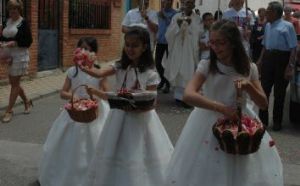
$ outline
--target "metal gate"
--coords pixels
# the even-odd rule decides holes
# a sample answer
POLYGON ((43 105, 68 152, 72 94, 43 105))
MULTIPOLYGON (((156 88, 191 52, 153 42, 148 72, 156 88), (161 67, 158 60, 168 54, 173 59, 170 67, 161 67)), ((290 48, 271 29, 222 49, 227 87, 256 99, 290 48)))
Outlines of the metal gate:
POLYGON ((55 0, 39 0, 39 12, 38 19, 39 17, 38 32, 38 45, 39 50, 38 55, 38 71, 53 69, 59 67, 59 22, 58 24, 59 16, 59 1, 55 0))

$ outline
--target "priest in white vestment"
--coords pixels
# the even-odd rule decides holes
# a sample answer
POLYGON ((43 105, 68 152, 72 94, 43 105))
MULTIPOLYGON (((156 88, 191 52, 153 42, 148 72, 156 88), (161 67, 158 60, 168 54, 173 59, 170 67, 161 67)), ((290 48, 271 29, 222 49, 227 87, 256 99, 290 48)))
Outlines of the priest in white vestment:
POLYGON ((165 53, 162 63, 165 69, 165 76, 170 82, 174 88, 174 97, 176 101, 182 101, 184 90, 188 82, 192 77, 194 73, 199 60, 199 43, 200 37, 204 30, 202 26, 200 16, 193 12, 193 8, 195 7, 195 0, 184 0, 184 6, 183 11, 178 13, 173 17, 165 35, 168 43, 168 53, 165 53))

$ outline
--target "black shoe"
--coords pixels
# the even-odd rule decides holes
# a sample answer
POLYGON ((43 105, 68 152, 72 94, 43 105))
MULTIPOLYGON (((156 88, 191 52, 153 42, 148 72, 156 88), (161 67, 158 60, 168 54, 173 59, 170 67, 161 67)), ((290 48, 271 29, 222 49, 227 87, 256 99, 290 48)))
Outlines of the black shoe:
POLYGON ((184 102, 182 102, 182 107, 187 108, 185 109, 190 109, 194 107, 187 104, 184 102))
POLYGON ((272 128, 274 132, 275 131, 280 131, 282 128, 281 124, 275 123, 274 123, 272 128))
POLYGON ((177 99, 175 99, 175 102, 176 106, 181 107, 183 107, 183 102, 181 100, 177 99))
POLYGON ((165 94, 169 93, 170 91, 170 87, 166 86, 163 90, 162 92, 165 94))
POLYGON ((180 106, 182 102, 181 100, 177 99, 175 99, 175 101, 176 105, 180 106))
POLYGON ((175 99, 176 103, 177 106, 189 109, 193 108, 193 106, 191 106, 182 101, 178 99, 175 99))
POLYGON ((39 181, 40 180, 37 180, 33 182, 28 185, 29 186, 40 186, 41 185, 39 181))
POLYGON ((157 89, 158 90, 159 90, 163 88, 164 84, 164 82, 162 81, 158 84, 157 89))

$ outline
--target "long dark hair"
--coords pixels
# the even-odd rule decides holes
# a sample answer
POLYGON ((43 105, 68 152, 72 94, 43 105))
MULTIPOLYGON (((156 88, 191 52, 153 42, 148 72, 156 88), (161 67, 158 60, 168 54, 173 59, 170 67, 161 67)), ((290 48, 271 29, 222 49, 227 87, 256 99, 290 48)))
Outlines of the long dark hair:
MULTIPOLYGON (((77 48, 80 48, 81 47, 83 43, 85 43, 91 48, 91 52, 93 52, 97 53, 98 49, 98 46, 97 39, 93 37, 81 37, 77 43, 77 48)), ((75 74, 72 76, 75 77, 78 75, 78 67, 77 64, 75 68, 76 68, 75 74)), ((97 68, 101 68, 100 67, 93 65, 97 68)))
POLYGON ((77 43, 77 46, 78 48, 81 47, 82 44, 85 43, 91 48, 91 52, 93 52, 97 53, 98 49, 98 46, 97 39, 93 37, 81 37, 77 43))
MULTIPOLYGON (((221 20, 214 23, 211 28, 211 31, 216 31, 218 32, 226 38, 229 42, 232 49, 232 61, 234 69, 240 74, 244 75, 245 76, 249 75, 250 71, 250 60, 246 52, 242 42, 242 38, 239 30, 237 26, 234 22, 226 20, 221 20)), ((217 66, 217 56, 215 52, 211 49, 210 50, 210 66, 209 68, 210 72, 217 73, 215 72, 220 72, 220 71, 217 66)))
MULTIPOLYGON (((154 61, 151 50, 150 41, 150 37, 148 31, 145 29, 140 27, 134 26, 135 27, 131 27, 129 31, 125 34, 124 39, 125 41, 127 37, 135 37, 142 42, 143 45, 146 45, 146 49, 145 50, 140 57, 138 62, 137 65, 139 72, 144 72, 148 69, 150 68, 154 68, 154 61)), ((132 64, 132 60, 130 60, 125 51, 125 47, 124 47, 122 52, 122 56, 120 60, 116 62, 120 68, 125 70, 126 68, 127 70, 128 66, 132 64)))

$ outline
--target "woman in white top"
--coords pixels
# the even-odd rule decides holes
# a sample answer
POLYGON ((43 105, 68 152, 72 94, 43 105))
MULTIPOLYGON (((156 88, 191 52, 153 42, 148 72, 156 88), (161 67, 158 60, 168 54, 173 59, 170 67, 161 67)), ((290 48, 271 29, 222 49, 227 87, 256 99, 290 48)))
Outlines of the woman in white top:
POLYGON ((9 104, 3 117, 1 122, 8 122, 11 120, 13 113, 12 109, 18 96, 20 96, 24 103, 25 107, 24 114, 29 114, 32 106, 32 101, 28 99, 23 89, 20 84, 21 77, 27 73, 28 64, 29 60, 29 53, 28 49, 32 42, 32 36, 29 25, 22 16, 22 12, 23 4, 21 0, 9 0, 7 4, 7 8, 9 13, 9 18, 8 18, 0 37, 1 44, 0 46, 11 56, 11 60, 8 66, 8 72, 9 82, 11 85, 11 90, 9 100, 9 104))

